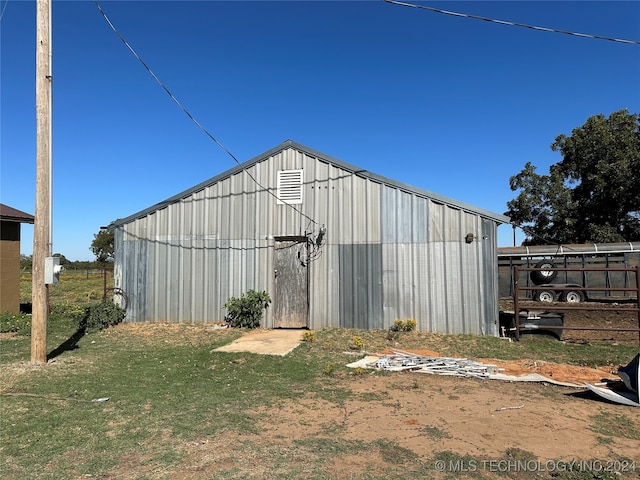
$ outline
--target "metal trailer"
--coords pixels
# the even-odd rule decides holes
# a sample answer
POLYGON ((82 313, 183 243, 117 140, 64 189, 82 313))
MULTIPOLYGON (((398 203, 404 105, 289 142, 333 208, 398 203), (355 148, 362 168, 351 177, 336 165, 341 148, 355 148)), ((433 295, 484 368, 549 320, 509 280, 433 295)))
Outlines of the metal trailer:
POLYGON ((519 299, 547 302, 561 301, 575 303, 587 300, 631 301, 636 299, 637 279, 633 272, 620 270, 624 268, 631 269, 640 266, 640 242, 583 244, 509 247, 497 248, 500 298, 514 298, 514 267, 524 267, 524 271, 519 272, 518 285, 533 288, 519 290, 519 299))

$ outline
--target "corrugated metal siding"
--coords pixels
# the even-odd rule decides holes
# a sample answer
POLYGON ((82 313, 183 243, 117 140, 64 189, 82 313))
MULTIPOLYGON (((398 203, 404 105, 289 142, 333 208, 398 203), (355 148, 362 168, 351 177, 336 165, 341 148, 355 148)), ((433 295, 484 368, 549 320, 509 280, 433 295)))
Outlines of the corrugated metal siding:
POLYGON ((492 221, 486 219, 482 219, 483 248, 482 253, 483 267, 483 283, 485 288, 484 297, 485 321, 483 334, 495 336, 499 335, 499 282, 497 264, 497 225, 492 221))
POLYGON ((386 244, 393 243, 426 243, 428 238, 429 218, 429 200, 385 185, 382 189, 382 242, 386 244))
MULTIPOLYGON (((274 237, 302 236, 326 226, 324 244, 310 263, 309 326, 314 329, 332 326, 363 328, 388 328, 396 318, 416 318, 419 330, 455 333, 488 333, 489 316, 498 307, 491 297, 496 285, 491 285, 495 260, 495 221, 483 219, 478 215, 375 180, 366 175, 359 175, 290 147, 252 165, 248 170, 260 187, 244 171, 237 172, 160 209, 118 227, 116 238, 116 286, 121 286, 131 298, 127 321, 185 322, 220 321, 225 317, 224 304, 230 296, 238 296, 250 289, 265 290, 273 295, 274 237), (292 207, 277 204, 275 196, 278 170, 304 169, 303 204, 292 207), (473 233, 477 238, 470 244, 463 242, 466 233, 473 233)), ((268 309, 262 325, 271 327, 271 313, 268 309)))
POLYGON ((340 270, 338 282, 340 286, 340 327, 364 329, 383 328, 383 307, 382 286, 383 282, 382 251, 380 244, 353 244, 351 245, 340 245, 339 252, 339 266, 340 270))
POLYGON ((384 281, 384 302, 385 324, 390 325, 395 318, 405 319, 410 317, 416 319, 420 330, 448 333, 488 333, 487 323, 492 324, 497 316, 497 298, 487 296, 494 288, 486 289, 485 282, 493 277, 494 261, 492 255, 495 232, 488 234, 486 224, 497 228, 494 222, 484 221, 476 215, 427 199, 417 198, 406 192, 385 190, 383 209, 385 219, 383 237, 389 241, 383 247, 384 281), (463 240, 469 232, 475 236, 473 243, 467 243, 463 240))

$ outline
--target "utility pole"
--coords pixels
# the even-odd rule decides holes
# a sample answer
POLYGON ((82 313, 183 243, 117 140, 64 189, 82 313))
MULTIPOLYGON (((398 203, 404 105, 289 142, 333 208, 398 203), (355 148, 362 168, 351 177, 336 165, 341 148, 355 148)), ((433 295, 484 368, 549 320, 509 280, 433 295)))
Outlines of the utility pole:
POLYGON ((31 364, 42 364, 47 362, 47 346, 48 289, 45 280, 45 258, 52 256, 51 227, 51 132, 52 89, 51 48, 51 0, 36 0, 36 159, 36 193, 33 248, 32 297, 31 364))

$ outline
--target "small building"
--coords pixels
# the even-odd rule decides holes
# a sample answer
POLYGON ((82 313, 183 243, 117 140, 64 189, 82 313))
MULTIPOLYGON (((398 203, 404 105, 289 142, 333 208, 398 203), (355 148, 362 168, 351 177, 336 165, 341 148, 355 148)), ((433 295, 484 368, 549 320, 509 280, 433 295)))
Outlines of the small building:
POLYGON ((0 203, 0 312, 20 313, 20 243, 21 223, 34 224, 34 216, 0 203))
POLYGON ((225 319, 224 302, 251 289, 268 292, 272 300, 261 325, 268 328, 309 328, 340 327, 364 329, 387 329, 398 319, 414 318, 420 331, 498 335, 497 226, 510 220, 506 217, 377 175, 289 140, 246 162, 147 209, 110 223, 115 235, 115 286, 122 289, 127 300, 127 322, 216 322, 225 319))

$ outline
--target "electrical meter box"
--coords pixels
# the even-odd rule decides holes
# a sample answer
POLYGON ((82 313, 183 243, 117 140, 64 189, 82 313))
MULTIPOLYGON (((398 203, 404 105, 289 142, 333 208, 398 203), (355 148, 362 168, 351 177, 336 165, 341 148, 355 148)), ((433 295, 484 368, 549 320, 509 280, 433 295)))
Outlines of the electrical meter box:
POLYGON ((62 272, 63 268, 60 264, 60 257, 45 257, 44 274, 44 284, 53 284, 58 283, 59 279, 59 274, 62 272))

